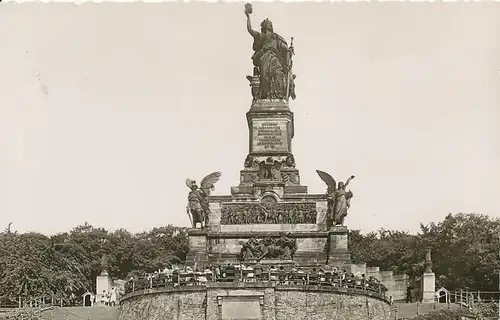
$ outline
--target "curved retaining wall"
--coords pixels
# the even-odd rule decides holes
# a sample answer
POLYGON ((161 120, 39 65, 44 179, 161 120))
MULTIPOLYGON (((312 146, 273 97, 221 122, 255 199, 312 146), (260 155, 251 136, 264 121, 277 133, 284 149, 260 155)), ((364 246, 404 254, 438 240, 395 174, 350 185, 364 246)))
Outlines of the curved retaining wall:
POLYGON ((197 286, 185 287, 152 289, 135 292, 121 298, 119 320, 242 320, 334 320, 388 320, 390 316, 390 306, 387 300, 377 294, 356 289, 328 288, 321 288, 313 286, 273 285, 269 283, 210 283, 202 287, 197 286))

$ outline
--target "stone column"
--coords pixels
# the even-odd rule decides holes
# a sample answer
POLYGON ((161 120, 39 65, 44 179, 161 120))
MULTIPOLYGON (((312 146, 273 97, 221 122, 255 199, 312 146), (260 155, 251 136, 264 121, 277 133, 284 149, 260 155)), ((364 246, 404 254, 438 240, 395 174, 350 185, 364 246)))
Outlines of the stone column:
POLYGON ((101 273, 96 279, 96 301, 100 301, 103 295, 104 290, 107 294, 111 289, 112 285, 112 281, 111 278, 108 273, 108 265, 107 258, 106 256, 102 256, 101 261, 101 273))
POLYGON ((382 271, 380 272, 381 278, 381 282, 386 286, 388 291, 387 290, 386 294, 389 298, 390 296, 394 297, 394 291, 395 283, 394 278, 393 271, 382 271))
POLYGON ((348 247, 348 231, 347 227, 343 226, 337 226, 331 228, 328 233, 329 240, 328 257, 328 265, 343 269, 351 269, 351 262, 350 255, 348 247))
POLYGON ((424 273, 423 273, 421 282, 422 286, 422 303, 433 303, 435 298, 435 274, 432 272, 431 247, 426 247, 426 256, 424 265, 425 267, 424 273))
POLYGON ((189 249, 188 253, 186 257, 186 264, 194 268, 196 267, 200 269, 204 268, 209 264, 208 259, 208 254, 207 229, 193 229, 188 229, 189 245, 189 249))
POLYGON ((96 303, 100 303, 101 299, 103 295, 103 291, 107 292, 106 293, 110 292, 112 286, 112 282, 111 278, 107 272, 105 274, 104 272, 100 274, 102 275, 97 276, 96 283, 96 303))

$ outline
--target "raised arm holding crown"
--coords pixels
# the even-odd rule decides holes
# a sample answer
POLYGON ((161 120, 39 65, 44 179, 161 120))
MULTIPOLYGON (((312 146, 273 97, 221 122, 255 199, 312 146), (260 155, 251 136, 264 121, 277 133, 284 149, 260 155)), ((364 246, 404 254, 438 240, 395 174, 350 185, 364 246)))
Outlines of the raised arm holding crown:
POLYGON ((288 99, 289 93, 290 82, 293 78, 290 72, 291 64, 291 54, 287 43, 281 36, 274 32, 273 25, 269 19, 265 19, 261 24, 261 31, 259 32, 252 29, 250 18, 252 12, 252 8, 251 4, 245 4, 245 14, 247 17, 247 30, 254 40, 253 45, 254 53, 252 57, 254 67, 254 76, 258 76, 260 81, 259 86, 259 99, 288 99))

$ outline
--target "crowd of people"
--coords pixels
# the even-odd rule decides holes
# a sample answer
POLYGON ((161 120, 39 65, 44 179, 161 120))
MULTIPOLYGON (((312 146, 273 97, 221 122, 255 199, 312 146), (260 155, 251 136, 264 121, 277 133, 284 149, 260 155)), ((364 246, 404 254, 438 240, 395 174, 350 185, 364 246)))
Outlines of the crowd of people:
POLYGON ((125 292, 128 293, 141 290, 160 287, 195 286, 202 286, 209 282, 271 282, 280 285, 313 285, 366 290, 384 295, 387 289, 379 280, 373 277, 367 277, 363 274, 357 274, 349 273, 345 270, 340 270, 334 267, 326 266, 319 268, 305 268, 295 267, 286 269, 285 266, 267 266, 258 263, 254 265, 230 264, 223 266, 210 266, 203 270, 194 269, 190 267, 172 267, 139 277, 133 277, 125 284, 125 292))
POLYGON ((103 290, 100 301, 101 305, 112 306, 114 307, 116 305, 119 292, 118 291, 115 287, 113 287, 110 292, 106 292, 106 290, 103 290))

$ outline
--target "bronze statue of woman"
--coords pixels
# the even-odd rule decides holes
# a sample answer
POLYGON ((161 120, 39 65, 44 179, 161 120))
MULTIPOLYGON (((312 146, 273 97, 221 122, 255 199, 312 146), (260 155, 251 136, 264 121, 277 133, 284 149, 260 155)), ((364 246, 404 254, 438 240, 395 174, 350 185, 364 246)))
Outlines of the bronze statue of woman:
POLYGON ((247 29, 249 33, 254 39, 253 46, 254 53, 252 57, 254 67, 254 76, 259 76, 260 83, 259 88, 260 93, 259 95, 261 99, 287 99, 287 83, 289 81, 289 70, 291 66, 291 52, 285 40, 280 36, 274 32, 272 23, 268 18, 261 23, 261 33, 252 29, 250 18, 252 11, 252 6, 248 3, 245 7, 245 14, 247 17, 247 29))
POLYGON ((341 181, 337 184, 335 180, 332 176, 325 172, 318 170, 316 170, 321 179, 326 183, 328 188, 327 191, 328 207, 326 224, 329 230, 332 226, 342 225, 344 224, 344 220, 347 215, 347 211, 350 206, 350 201, 354 194, 350 190, 346 192, 346 187, 355 176, 353 175, 350 176, 345 183, 341 181))
POLYGON ((346 192, 346 188, 349 183, 354 177, 352 174, 348 179, 345 184, 342 181, 338 183, 338 187, 334 192, 335 199, 334 214, 334 220, 337 225, 343 225, 345 217, 347 216, 347 210, 350 205, 350 200, 352 197, 352 191, 346 192))

